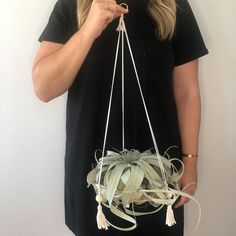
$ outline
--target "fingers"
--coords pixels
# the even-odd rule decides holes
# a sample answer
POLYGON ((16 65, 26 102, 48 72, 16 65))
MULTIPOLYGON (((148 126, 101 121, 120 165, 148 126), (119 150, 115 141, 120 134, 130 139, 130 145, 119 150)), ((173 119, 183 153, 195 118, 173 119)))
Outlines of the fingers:
POLYGON ((112 22, 116 15, 117 11, 116 8, 117 10, 117 5, 115 1, 111 0, 107 0, 104 2, 106 13, 105 12, 106 16, 106 20, 105 21, 108 25, 108 23, 112 22))
POLYGON ((105 9, 108 11, 110 11, 113 15, 113 19, 111 21, 116 18, 120 16, 121 14, 125 14, 128 13, 128 9, 125 8, 120 5, 116 4, 116 2, 111 0, 107 0, 109 1, 106 1, 105 5, 106 5, 105 9))
POLYGON ((104 1, 105 9, 114 13, 116 10, 116 2, 111 0, 106 0, 104 1))
POLYGON ((111 23, 114 19, 118 17, 122 14, 124 14, 128 13, 128 10, 125 8, 115 3, 117 2, 110 0, 108 0, 108 2, 107 0, 105 4, 106 16, 105 23, 107 24, 111 23))
POLYGON ((103 31, 107 26, 110 23, 117 17, 118 17, 122 14, 125 14, 129 11, 123 7, 119 5, 113 0, 93 0, 92 4, 89 11, 88 15, 83 25, 83 28, 87 35, 89 34, 91 38, 96 38, 100 36, 103 31))
MULTIPOLYGON (((192 196, 196 195, 195 194, 196 189, 196 185, 195 183, 191 183, 187 185, 181 190, 187 193, 192 196)), ((192 199, 182 196, 180 198, 174 206, 176 208, 180 207, 189 202, 192 199)))
POLYGON ((105 19, 105 23, 108 24, 112 22, 114 18, 115 17, 113 12, 110 11, 106 13, 105 19))
POLYGON ((119 5, 116 5, 116 11, 114 19, 115 18, 116 18, 122 15, 123 14, 127 14, 128 13, 128 9, 125 8, 119 5))
POLYGON ((98 4, 103 6, 102 8, 106 10, 106 12, 110 11, 111 12, 114 14, 114 19, 117 16, 121 16, 119 15, 128 13, 128 10, 124 7, 115 3, 117 2, 114 0, 93 0, 93 4, 98 4))
POLYGON ((190 201, 190 199, 186 197, 182 196, 174 206, 174 208, 177 208, 182 206, 190 201))
POLYGON ((117 13, 120 14, 124 14, 128 13, 128 9, 125 8, 125 7, 118 5, 117 6, 117 13))

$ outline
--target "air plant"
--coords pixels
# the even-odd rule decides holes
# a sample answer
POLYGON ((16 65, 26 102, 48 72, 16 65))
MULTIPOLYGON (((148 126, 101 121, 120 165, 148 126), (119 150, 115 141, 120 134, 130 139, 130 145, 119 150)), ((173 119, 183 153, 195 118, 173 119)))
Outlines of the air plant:
MULTIPOLYGON (((112 213, 121 218, 128 221, 134 225, 128 228, 121 228, 114 225, 107 221, 107 224, 121 230, 129 230, 133 229, 137 226, 135 216, 139 216, 158 212, 164 205, 171 206, 180 195, 193 198, 180 190, 179 181, 182 176, 184 169, 184 165, 178 158, 170 158, 166 151, 164 156, 153 154, 150 149, 141 153, 137 150, 131 149, 133 150, 124 150, 119 152, 109 151, 105 157, 99 159, 95 168, 88 173, 87 178, 88 184, 93 186, 96 193, 100 192, 101 196, 100 200, 102 204, 110 209, 112 213), (147 202, 155 208, 155 210, 150 212, 136 212, 133 207, 147 202), (172 162, 179 161, 182 166, 182 170, 180 173, 172 162), (99 177, 101 165, 102 165, 101 177, 101 181, 99 186, 99 177), (165 174, 166 181, 164 181, 162 175, 165 174)), ((176 223, 174 219, 166 223, 170 226, 176 223)), ((172 214, 170 208, 168 214, 172 214)), ((172 216, 166 218, 174 218, 172 216)))

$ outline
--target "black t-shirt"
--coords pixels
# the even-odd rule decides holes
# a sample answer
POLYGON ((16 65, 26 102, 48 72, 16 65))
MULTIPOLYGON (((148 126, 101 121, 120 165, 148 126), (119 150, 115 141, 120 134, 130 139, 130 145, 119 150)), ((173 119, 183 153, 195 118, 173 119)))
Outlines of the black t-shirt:
MULTIPOLYGON (((114 60, 117 37, 118 18, 111 23, 94 43, 80 70, 68 92, 67 109, 65 171, 65 218, 67 226, 77 235, 82 236, 117 235, 142 235, 146 233, 148 228, 152 228, 153 235, 167 235, 183 236, 183 208, 174 209, 178 224, 170 228, 165 225, 163 212, 138 219, 139 227, 133 231, 126 233, 113 230, 105 231, 98 231, 96 224, 96 206, 95 195, 92 188, 87 189, 86 177, 94 162, 94 150, 102 148, 114 60)), ((147 107, 159 149, 161 154, 170 146, 177 145, 180 149, 172 149, 171 155, 181 159, 181 143, 172 84, 172 75, 174 67, 194 60, 208 53, 192 11, 187 0, 177 0, 177 21, 175 34, 172 40, 160 42, 155 36, 155 27, 153 21, 148 15, 146 10, 147 0, 129 0, 123 1, 119 0, 118 3, 125 2, 129 7, 129 12, 125 17, 126 26, 129 36, 147 107)), ((125 148, 143 151, 153 147, 152 141, 130 57, 126 45, 125 47, 125 128, 125 148)), ((56 4, 51 15, 48 24, 38 40, 65 44, 77 30, 76 9, 76 0, 59 0, 56 4)), ((121 150, 122 146, 121 98, 120 59, 118 65, 117 78, 115 84, 106 149, 110 150, 113 148, 121 150)), ((107 210, 108 219, 113 218, 107 210)))

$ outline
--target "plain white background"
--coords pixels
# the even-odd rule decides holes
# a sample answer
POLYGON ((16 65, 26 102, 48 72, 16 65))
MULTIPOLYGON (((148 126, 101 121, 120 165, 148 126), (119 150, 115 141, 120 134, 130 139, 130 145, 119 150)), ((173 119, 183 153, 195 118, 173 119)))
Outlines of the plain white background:
MULTIPOLYGON (((63 180, 64 176, 65 116, 66 95, 59 98, 47 104, 43 104, 34 96, 31 78, 31 68, 36 51, 39 45, 37 39, 46 24, 55 0, 45 0, 35 1, 17 0, 5 1, 1 0, 0 29, 0 236, 72 236, 64 224, 63 180)), ((202 205, 202 219, 197 234, 193 232, 197 218, 197 208, 192 202, 186 206, 186 221, 185 236, 235 236, 236 208, 235 202, 236 196, 235 186, 236 174, 236 151, 235 147, 236 139, 236 78, 235 69, 236 61, 235 57, 236 51, 235 41, 236 35, 236 16, 235 12, 236 6, 235 0, 189 0, 197 18, 210 54, 202 59, 200 63, 200 82, 202 97, 202 122, 200 139, 199 176, 199 188, 196 196, 202 205)))

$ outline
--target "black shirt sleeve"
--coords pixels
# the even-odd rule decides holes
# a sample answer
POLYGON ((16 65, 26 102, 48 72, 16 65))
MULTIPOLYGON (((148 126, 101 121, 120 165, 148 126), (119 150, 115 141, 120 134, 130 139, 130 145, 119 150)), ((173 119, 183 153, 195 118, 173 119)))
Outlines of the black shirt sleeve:
POLYGON ((187 0, 177 0, 177 13, 176 26, 175 33, 173 39, 173 47, 175 55, 175 65, 177 66, 189 62, 209 53, 206 47, 200 31, 192 10, 187 0))
POLYGON ((75 33, 76 29, 76 21, 77 23, 76 16, 76 1, 74 0, 58 0, 55 5, 48 22, 44 30, 40 36, 38 40, 41 42, 44 41, 48 41, 57 43, 61 43, 63 44, 67 42, 71 36, 75 33))

